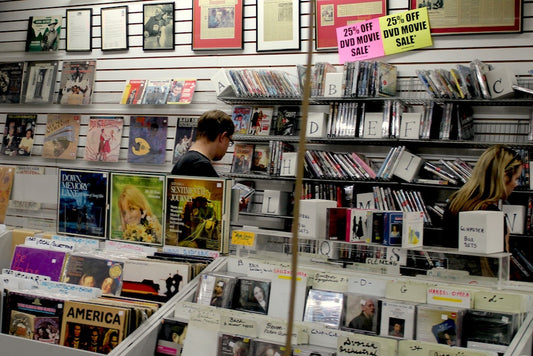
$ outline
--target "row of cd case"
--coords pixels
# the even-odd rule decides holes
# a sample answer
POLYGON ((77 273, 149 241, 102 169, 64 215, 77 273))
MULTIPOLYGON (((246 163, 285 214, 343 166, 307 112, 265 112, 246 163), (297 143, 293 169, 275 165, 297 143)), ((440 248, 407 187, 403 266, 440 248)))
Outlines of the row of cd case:
POLYGON ((455 346, 467 347, 474 343, 481 343, 495 345, 509 345, 519 326, 520 320, 519 314, 493 312, 463 308, 414 303, 351 293, 336 292, 314 289, 310 289, 307 296, 303 321, 318 323, 334 328, 350 330, 358 333, 424 341, 455 346))
POLYGON ((271 290, 271 281, 266 279, 251 278, 244 276, 221 274, 213 272, 201 274, 196 294, 195 301, 199 304, 243 311, 267 315, 268 313, 271 290))

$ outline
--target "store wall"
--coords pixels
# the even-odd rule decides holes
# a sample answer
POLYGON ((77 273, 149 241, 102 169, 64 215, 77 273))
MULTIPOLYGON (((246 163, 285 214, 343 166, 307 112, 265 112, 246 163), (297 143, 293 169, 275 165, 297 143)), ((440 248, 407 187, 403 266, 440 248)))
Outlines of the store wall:
MULTIPOLYGON (((55 167, 63 167, 150 172, 170 172, 177 116, 197 116, 207 110, 217 108, 230 112, 232 108, 218 100, 209 79, 221 68, 271 68, 296 73, 295 64, 305 64, 307 47, 315 43, 309 40, 308 31, 311 15, 311 1, 301 1, 301 31, 302 43, 300 51, 256 52, 256 1, 244 0, 244 48, 240 50, 192 51, 192 1, 175 1, 175 49, 167 51, 143 51, 142 20, 143 4, 166 2, 164 1, 41 0, 0 1, 0 61, 63 60, 97 59, 96 81, 92 104, 80 107, 71 107, 54 104, 46 105, 0 105, 0 132, 3 132, 6 113, 38 113, 33 157, 23 158, 0 157, 0 164, 45 166, 52 175, 55 167), (89 53, 65 52, 65 31, 61 35, 60 51, 45 53, 24 53, 29 16, 60 14, 65 18, 65 10, 75 8, 93 8, 93 50, 89 53), (127 152, 129 115, 169 115, 166 163, 162 166, 127 164, 127 152), (121 94, 127 79, 167 79, 171 78, 197 78, 197 88, 192 104, 179 106, 161 105, 119 105, 121 94), (124 115, 125 127, 121 144, 120 163, 108 164, 83 161, 84 136, 87 132, 88 117, 92 115, 124 115), (47 114, 60 112, 82 113, 82 126, 76 161, 60 161, 41 158, 41 154, 47 114), (129 49, 124 51, 101 51, 100 8, 127 5, 129 16, 129 49)), ((508 64, 519 78, 530 78, 529 70, 533 68, 533 0, 524 0, 523 15, 523 32, 514 34, 483 34, 434 36, 432 47, 386 57, 380 59, 397 65, 402 83, 408 86, 417 82, 414 71, 418 69, 450 68, 459 63, 466 64, 475 58, 499 66, 508 64)), ((479 137, 488 131, 487 141, 505 141, 505 136, 500 136, 500 131, 511 132, 519 127, 527 129, 530 111, 527 107, 481 108, 476 111, 476 129, 479 137)), ((39 215, 39 224, 53 226, 55 206, 49 190, 40 209, 32 211, 10 209, 11 222, 16 225, 33 224, 32 216, 39 215)), ((327 62, 338 64, 337 52, 313 52, 313 62, 327 62)), ((408 0, 388 0, 389 14, 408 10, 408 0)), ((26 188, 19 184, 12 199, 30 199, 26 188)), ((226 169, 231 161, 231 153, 222 162, 221 170, 226 169)), ((36 201, 40 195, 38 189, 35 195, 29 194, 36 201)))

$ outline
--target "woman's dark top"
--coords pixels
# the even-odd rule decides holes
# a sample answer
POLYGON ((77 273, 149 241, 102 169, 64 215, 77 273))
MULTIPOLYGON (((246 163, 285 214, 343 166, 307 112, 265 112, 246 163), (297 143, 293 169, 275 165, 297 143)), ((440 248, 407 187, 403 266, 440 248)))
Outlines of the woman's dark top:
POLYGON ((214 169, 211 162, 208 157, 197 151, 187 151, 179 160, 172 169, 171 174, 176 175, 196 176, 211 177, 219 177, 218 173, 214 169))

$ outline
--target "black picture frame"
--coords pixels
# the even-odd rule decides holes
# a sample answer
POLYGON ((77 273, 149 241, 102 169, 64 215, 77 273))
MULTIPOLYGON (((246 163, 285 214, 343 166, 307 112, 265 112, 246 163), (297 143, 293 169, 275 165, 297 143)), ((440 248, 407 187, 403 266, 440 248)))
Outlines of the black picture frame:
POLYGON ((173 2, 166 3, 144 4, 143 7, 143 50, 174 50, 175 46, 175 36, 174 32, 175 26, 175 6, 173 2))
POLYGON ((93 29, 92 15, 93 13, 91 8, 86 8, 82 9, 70 9, 66 11, 66 52, 88 52, 92 51, 92 39, 93 29))
POLYGON ((125 50, 129 49, 128 33, 129 35, 128 26, 128 6, 117 6, 115 7, 101 8, 101 47, 102 51, 108 51, 125 50))

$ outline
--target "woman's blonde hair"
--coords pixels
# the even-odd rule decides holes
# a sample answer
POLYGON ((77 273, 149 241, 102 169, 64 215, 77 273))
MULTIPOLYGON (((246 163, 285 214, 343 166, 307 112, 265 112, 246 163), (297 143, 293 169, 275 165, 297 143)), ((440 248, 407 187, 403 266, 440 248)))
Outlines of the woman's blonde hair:
MULTIPOLYGON (((126 185, 123 189, 118 199, 119 205, 120 210, 122 211, 124 202, 125 203, 132 206, 138 207, 142 212, 144 216, 153 216, 150 205, 148 201, 142 192, 136 187, 132 185, 126 185)), ((125 223, 124 223, 122 214, 120 214, 121 222, 124 228, 125 223)))
POLYGON ((473 170, 472 176, 463 186, 460 190, 451 195, 450 200, 449 209, 452 213, 456 214, 461 211, 468 211, 485 209, 487 205, 497 202, 498 200, 507 198, 506 193, 506 177, 510 180, 523 164, 518 154, 507 146, 498 144, 487 149, 480 157, 473 170))

